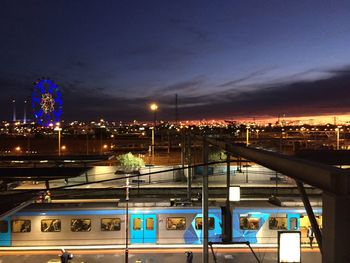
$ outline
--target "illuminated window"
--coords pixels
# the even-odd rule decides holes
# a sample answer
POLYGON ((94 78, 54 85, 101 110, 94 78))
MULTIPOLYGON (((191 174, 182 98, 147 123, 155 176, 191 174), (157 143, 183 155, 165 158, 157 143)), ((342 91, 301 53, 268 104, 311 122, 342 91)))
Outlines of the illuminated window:
MULTIPOLYGON (((197 230, 201 230, 202 228, 202 217, 197 217, 195 220, 195 226, 197 230)), ((215 219, 213 217, 209 217, 208 220, 209 230, 213 230, 215 227, 215 219)))
POLYGON ((72 219, 71 222, 71 231, 74 232, 87 232, 91 231, 91 220, 89 219, 72 219))
POLYGON ((142 228, 142 220, 139 218, 134 218, 133 223, 133 230, 141 230, 142 228))
POLYGON ((246 217, 240 217, 240 229, 245 230, 258 230, 259 228, 259 218, 248 217, 244 216, 246 217))
MULTIPOLYGON (((305 215, 301 215, 303 216, 300 216, 300 229, 303 230, 303 229, 307 230, 308 226, 311 226, 311 224, 309 220, 309 217, 305 215)), ((322 216, 320 215, 315 215, 316 220, 318 224, 320 227, 321 229, 322 227, 322 216)))
POLYGON ((169 230, 185 230, 186 226, 186 218, 182 217, 168 217, 166 220, 166 229, 169 230))
POLYGON ((287 228, 287 218, 285 217, 270 217, 269 220, 269 229, 274 230, 286 230, 287 228))
POLYGON ((290 223, 290 230, 297 230, 299 228, 298 223, 298 218, 294 217, 291 217, 289 221, 290 223))
POLYGON ((61 230, 61 220, 59 219, 43 219, 45 220, 41 220, 41 231, 44 232, 60 232, 61 230))
POLYGON ((12 232, 15 233, 19 233, 30 232, 31 230, 31 221, 29 220, 12 220, 12 232))
POLYGON ((7 233, 8 231, 8 222, 3 220, 1 220, 0 223, 0 233, 7 233))
POLYGON ((152 218, 147 218, 146 221, 146 230, 153 230, 154 228, 154 219, 152 218))
POLYGON ((121 227, 121 219, 119 218, 104 218, 102 219, 101 220, 101 231, 120 231, 121 227))

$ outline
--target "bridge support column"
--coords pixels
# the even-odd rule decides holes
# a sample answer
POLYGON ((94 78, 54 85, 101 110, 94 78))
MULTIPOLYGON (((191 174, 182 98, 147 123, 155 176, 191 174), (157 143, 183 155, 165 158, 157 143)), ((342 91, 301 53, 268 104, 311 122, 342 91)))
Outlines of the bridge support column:
POLYGON ((323 239, 323 245, 322 262, 325 263, 346 262, 350 262, 350 250, 349 246, 350 228, 349 224, 350 220, 350 196, 346 195, 344 196, 325 193, 323 195, 323 229, 322 233, 323 239))

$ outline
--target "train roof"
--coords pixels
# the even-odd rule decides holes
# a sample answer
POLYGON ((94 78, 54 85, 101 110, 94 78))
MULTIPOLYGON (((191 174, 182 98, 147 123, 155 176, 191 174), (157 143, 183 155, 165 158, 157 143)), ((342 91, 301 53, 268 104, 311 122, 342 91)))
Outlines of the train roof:
MULTIPOLYGON (((86 213, 107 214, 112 212, 119 211, 118 213, 125 213, 125 206, 114 202, 100 202, 96 203, 37 203, 29 205, 15 214, 32 213, 46 214, 53 213, 62 213, 67 212, 68 214, 81 213, 85 211, 86 213)), ((282 213, 294 210, 301 213, 305 212, 304 206, 285 206, 281 207, 273 205, 266 201, 254 202, 244 201, 231 206, 232 209, 246 213, 257 211, 266 212, 278 212, 282 213)), ((129 207, 129 211, 138 211, 149 212, 166 213, 172 211, 186 212, 195 211, 199 213, 202 209, 200 205, 183 207, 171 207, 164 202, 162 203, 131 203, 129 207)), ((220 210, 220 205, 208 207, 211 210, 220 210)), ((314 207, 315 213, 321 213, 322 211, 321 207, 314 207)))

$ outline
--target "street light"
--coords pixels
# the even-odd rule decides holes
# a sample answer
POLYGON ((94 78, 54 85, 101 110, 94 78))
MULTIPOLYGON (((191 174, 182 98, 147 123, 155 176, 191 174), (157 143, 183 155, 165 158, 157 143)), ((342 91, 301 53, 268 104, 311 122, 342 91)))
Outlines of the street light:
POLYGON ((154 111, 154 123, 152 131, 152 158, 154 158, 155 146, 155 136, 156 120, 156 113, 158 109, 158 105, 156 103, 152 103, 150 106, 150 109, 153 113, 154 111))
POLYGON ((128 263, 128 257, 129 251, 128 247, 129 239, 128 240, 129 236, 129 187, 130 189, 129 180, 129 175, 127 175, 126 182, 126 187, 125 185, 126 193, 126 221, 125 223, 126 227, 125 244, 125 263, 128 263))
POLYGON ((56 127, 53 129, 56 131, 58 131, 58 156, 61 156, 61 132, 62 128, 60 128, 60 123, 56 123, 56 127))
POLYGON ((340 133, 340 127, 336 127, 338 128, 335 128, 336 134, 336 150, 339 150, 340 146, 339 147, 340 133))
POLYGON ((249 126, 246 126, 246 146, 249 146, 249 126))
POLYGON ((18 154, 21 153, 21 148, 22 147, 18 146, 14 148, 16 149, 15 150, 18 154))

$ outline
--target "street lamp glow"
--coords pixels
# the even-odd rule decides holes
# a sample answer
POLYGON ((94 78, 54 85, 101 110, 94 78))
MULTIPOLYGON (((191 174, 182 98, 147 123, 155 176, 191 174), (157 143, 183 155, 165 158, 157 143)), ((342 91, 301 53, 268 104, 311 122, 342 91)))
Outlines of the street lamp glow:
POLYGON ((154 123, 152 131, 152 143, 151 147, 152 151, 151 150, 152 154, 152 158, 154 158, 155 146, 155 136, 156 120, 156 114, 158 107, 159 106, 155 103, 153 103, 150 105, 150 109, 154 114, 154 123))
POLYGON ((58 154, 60 157, 61 153, 61 132, 62 128, 60 128, 60 126, 56 124, 57 125, 54 129, 54 131, 58 131, 58 154))
POLYGON ((155 103, 152 103, 150 106, 151 111, 157 111, 158 107, 159 106, 155 103))

